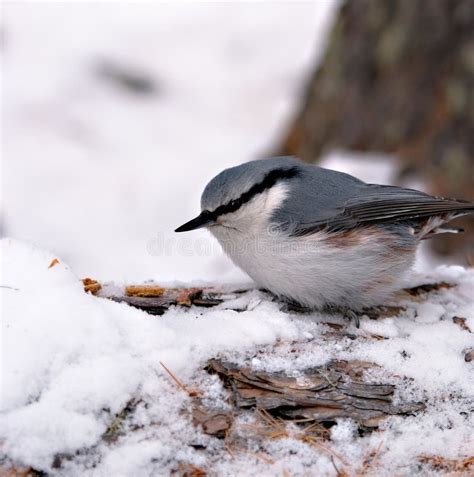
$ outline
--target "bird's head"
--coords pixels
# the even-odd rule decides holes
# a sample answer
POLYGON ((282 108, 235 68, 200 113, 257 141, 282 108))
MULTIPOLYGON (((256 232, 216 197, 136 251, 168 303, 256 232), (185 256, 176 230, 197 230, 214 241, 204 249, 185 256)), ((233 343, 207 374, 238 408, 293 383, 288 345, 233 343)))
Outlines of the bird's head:
POLYGON ((184 232, 206 227, 215 232, 217 227, 226 227, 241 232, 248 232, 266 222, 273 212, 282 204, 288 193, 290 181, 300 174, 301 162, 293 157, 276 157, 276 158, 252 161, 223 171, 212 179, 207 185, 201 197, 201 212, 197 217, 177 228, 175 232, 184 232))

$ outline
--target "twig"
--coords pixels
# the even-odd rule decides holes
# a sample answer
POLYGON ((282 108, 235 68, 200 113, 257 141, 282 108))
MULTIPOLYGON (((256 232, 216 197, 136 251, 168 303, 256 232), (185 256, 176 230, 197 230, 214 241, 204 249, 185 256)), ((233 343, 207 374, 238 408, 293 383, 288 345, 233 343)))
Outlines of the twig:
MULTIPOLYGON (((262 453, 255 453, 246 449, 242 448, 238 448, 234 450, 251 456, 261 460, 268 464, 274 464, 275 462, 274 460, 269 457, 267 457, 262 453)), ((227 445, 226 448, 232 456, 236 456, 235 455, 230 449, 227 445)))
POLYGON ((178 386, 180 388, 187 393, 188 393, 188 391, 186 387, 169 369, 164 363, 160 361, 159 363, 172 379, 178 386))
POLYGON ((13 287, 4 285, 0 285, 0 288, 9 289, 15 291, 21 291, 17 288, 13 287))
POLYGON ((314 437, 310 436, 303 436, 299 439, 326 452, 340 460, 345 466, 349 465, 342 456, 337 453, 329 448, 319 443, 314 437))
POLYGON ((160 361, 159 363, 180 389, 187 393, 189 397, 196 397, 200 395, 200 392, 196 390, 191 390, 173 373, 171 371, 164 363, 160 361))
POLYGON ((348 474, 344 471, 340 471, 336 465, 333 456, 332 457, 331 455, 330 460, 333 466, 336 471, 336 475, 339 477, 346 477, 347 475, 348 474))
POLYGON ((374 467, 376 463, 379 458, 381 449, 383 444, 384 444, 384 438, 382 438, 379 444, 375 450, 372 455, 370 453, 364 461, 362 468, 357 474, 358 476, 362 476, 366 475, 367 470, 371 467, 374 467))

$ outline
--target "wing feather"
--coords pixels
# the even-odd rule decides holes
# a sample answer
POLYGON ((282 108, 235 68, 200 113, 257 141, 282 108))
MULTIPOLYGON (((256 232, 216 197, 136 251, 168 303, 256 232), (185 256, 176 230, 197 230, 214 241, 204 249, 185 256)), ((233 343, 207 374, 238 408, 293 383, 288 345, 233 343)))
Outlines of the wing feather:
POLYGON ((328 219, 310 223, 301 223, 295 231, 294 235, 304 235, 312 233, 323 228, 347 230, 362 225, 368 225, 383 222, 392 222, 409 221, 426 218, 433 216, 448 214, 452 215, 448 220, 456 216, 474 212, 474 202, 436 197, 414 190, 390 186, 368 186, 377 189, 350 198, 344 202, 339 213, 328 219))

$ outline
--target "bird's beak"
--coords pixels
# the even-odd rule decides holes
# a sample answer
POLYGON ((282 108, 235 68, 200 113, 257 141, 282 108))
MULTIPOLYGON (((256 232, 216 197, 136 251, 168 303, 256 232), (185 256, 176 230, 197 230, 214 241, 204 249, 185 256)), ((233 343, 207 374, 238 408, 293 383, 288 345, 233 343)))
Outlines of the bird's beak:
POLYGON ((203 211, 200 215, 193 219, 187 222, 176 229, 175 228, 175 232, 183 232, 190 231, 207 226, 208 225, 215 223, 215 221, 211 214, 207 211, 203 211))

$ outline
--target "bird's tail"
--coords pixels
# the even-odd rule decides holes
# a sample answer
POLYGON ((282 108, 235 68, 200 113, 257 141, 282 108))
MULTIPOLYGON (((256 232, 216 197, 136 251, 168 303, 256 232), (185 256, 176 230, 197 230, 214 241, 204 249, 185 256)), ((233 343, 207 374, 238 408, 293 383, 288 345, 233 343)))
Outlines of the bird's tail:
POLYGON ((450 221, 468 214, 474 213, 474 203, 459 201, 459 208, 455 207, 449 212, 441 215, 431 217, 431 218, 424 223, 419 233, 422 240, 429 239, 435 235, 449 233, 455 233, 455 234, 464 232, 464 229, 447 225, 450 221))

